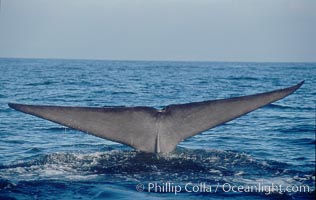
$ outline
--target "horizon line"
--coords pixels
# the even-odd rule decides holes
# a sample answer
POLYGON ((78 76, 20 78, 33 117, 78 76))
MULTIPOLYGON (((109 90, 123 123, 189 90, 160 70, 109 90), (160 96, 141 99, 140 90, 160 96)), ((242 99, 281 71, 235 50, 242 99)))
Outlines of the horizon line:
POLYGON ((249 61, 251 60, 245 61, 236 61, 230 60, 232 61, 216 60, 190 60, 191 59, 186 60, 182 60, 162 59, 151 59, 153 60, 147 59, 120 59, 100 58, 71 58, 51 57, 13 57, 15 56, 9 57, 4 57, 0 56, 0 59, 34 59, 53 60, 78 60, 97 61, 107 61, 136 62, 203 62, 208 63, 206 62, 221 63, 313 63, 311 64, 316 63, 316 61, 249 61))

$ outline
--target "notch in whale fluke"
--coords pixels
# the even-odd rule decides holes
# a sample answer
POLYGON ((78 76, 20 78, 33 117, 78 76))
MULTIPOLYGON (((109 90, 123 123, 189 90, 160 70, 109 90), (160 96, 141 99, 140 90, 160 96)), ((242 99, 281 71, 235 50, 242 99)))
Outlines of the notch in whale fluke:
POLYGON ((170 105, 164 108, 163 112, 151 107, 77 107, 59 106, 37 105, 31 105, 11 103, 7 104, 13 109, 45 119, 78 130, 106 139, 128 145, 138 150, 148 152, 169 152, 173 151, 178 143, 190 137, 246 114, 252 111, 283 98, 291 94, 299 88, 305 82, 303 81, 298 84, 290 87, 269 92, 245 96, 217 100, 213 100, 183 104, 170 105))

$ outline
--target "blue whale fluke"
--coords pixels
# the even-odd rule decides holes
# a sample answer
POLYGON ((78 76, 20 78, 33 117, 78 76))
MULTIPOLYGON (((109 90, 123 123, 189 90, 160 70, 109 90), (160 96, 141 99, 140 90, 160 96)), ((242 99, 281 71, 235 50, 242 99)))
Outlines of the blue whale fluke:
POLYGON ((160 110, 150 107, 73 107, 59 106, 37 105, 30 105, 10 103, 8 105, 13 109, 45 119, 75 129, 106 139, 128 145, 140 151, 156 153, 160 152, 165 153, 173 151, 178 143, 190 137, 246 114, 257 109, 287 96, 297 90, 305 82, 304 81, 294 86, 269 92, 246 96, 237 97, 226 99, 197 102, 167 106, 160 110))

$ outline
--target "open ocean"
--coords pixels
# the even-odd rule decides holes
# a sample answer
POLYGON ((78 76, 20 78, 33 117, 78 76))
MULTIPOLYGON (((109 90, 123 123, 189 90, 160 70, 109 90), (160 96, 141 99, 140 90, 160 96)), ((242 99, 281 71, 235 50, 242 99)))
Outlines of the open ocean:
POLYGON ((315 147, 316 63, 273 63, 177 62, 139 61, 64 60, 52 59, 0 59, 0 199, 182 199, 315 199, 315 147), (12 102, 18 103, 77 106, 152 106, 158 108, 168 105, 240 96, 270 91, 294 85, 305 79, 304 85, 292 95, 237 119, 188 139, 179 144, 175 152, 163 155, 156 155, 140 153, 126 146, 99 138, 29 115, 21 113, 9 108, 7 103, 12 102))

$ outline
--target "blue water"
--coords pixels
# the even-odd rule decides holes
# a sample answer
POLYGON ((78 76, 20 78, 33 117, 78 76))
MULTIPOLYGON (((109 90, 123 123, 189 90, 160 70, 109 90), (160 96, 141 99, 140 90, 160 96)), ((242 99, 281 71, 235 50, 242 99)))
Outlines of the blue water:
POLYGON ((194 198, 205 199, 315 199, 315 147, 316 63, 244 63, 118 61, 66 60, 42 59, 10 59, 0 58, 0 199, 133 199, 137 198, 146 199, 190 199, 194 198), (163 155, 154 155, 141 153, 123 145, 102 139, 47 121, 15 111, 7 106, 8 101, 17 103, 80 106, 152 106, 158 108, 166 105, 232 97, 258 93, 290 86, 305 79, 305 84, 297 91, 286 98, 237 119, 188 139, 179 144, 175 152, 163 155), (267 186, 277 184, 283 187, 291 187, 292 191, 274 191, 270 193, 261 191, 227 191, 229 186, 260 186, 267 186), (170 191, 152 191, 152 182, 162 187, 168 184, 182 188, 180 193, 170 191), (300 185, 308 187, 309 192, 299 190, 300 185), (201 190, 192 192, 192 186, 201 190), (136 184, 144 184, 137 187, 142 191, 137 191, 136 184), (210 187, 210 193, 202 190, 210 187))

